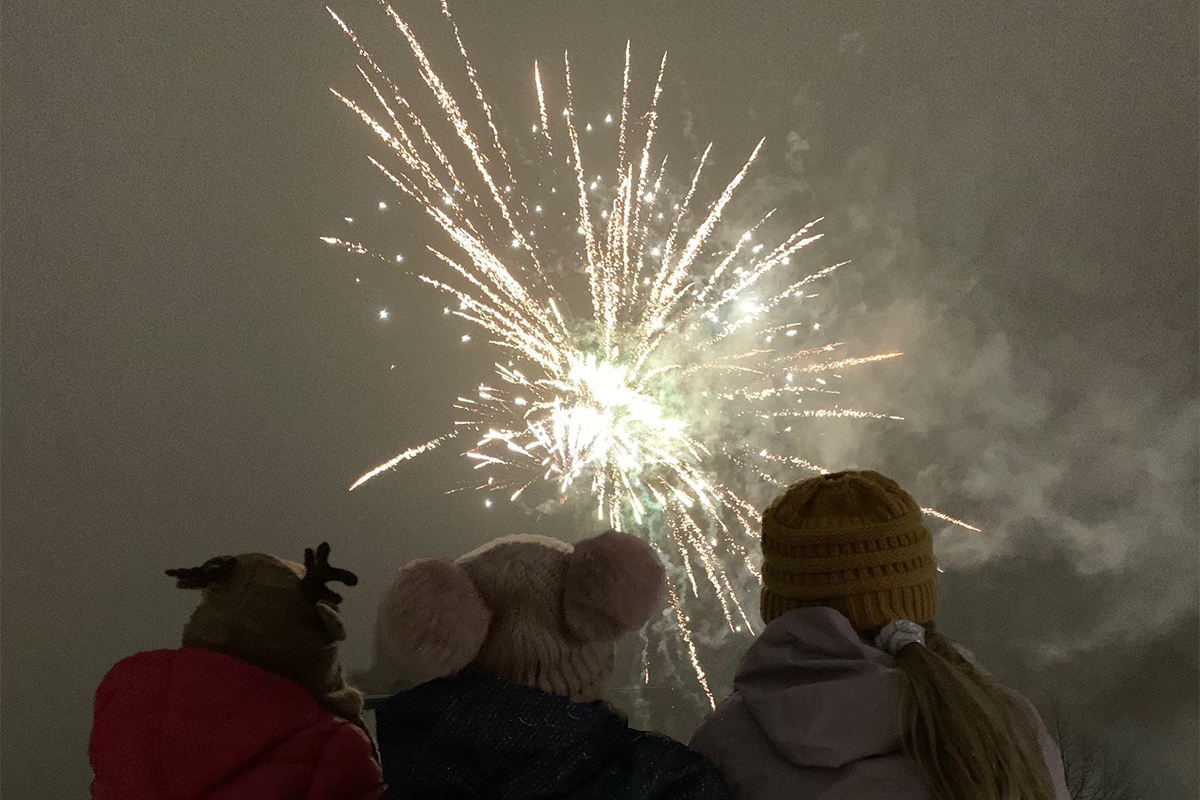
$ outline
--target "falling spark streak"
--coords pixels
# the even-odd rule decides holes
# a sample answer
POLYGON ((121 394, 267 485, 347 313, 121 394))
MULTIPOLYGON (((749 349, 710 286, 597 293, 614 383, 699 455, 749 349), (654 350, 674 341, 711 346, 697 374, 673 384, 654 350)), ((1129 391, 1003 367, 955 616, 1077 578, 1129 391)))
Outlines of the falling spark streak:
POLYGON ((821 474, 829 474, 828 470, 800 457, 783 455, 770 452, 764 449, 758 455, 766 460, 800 467, 821 474))
POLYGON ((675 612, 679 628, 686 644, 692 665, 698 680, 711 706, 715 711, 716 705, 714 697, 709 687, 706 674, 698 658, 697 652, 686 617, 683 612, 677 590, 672 586, 669 590, 670 603, 675 612))
POLYGON ((764 412, 746 412, 746 416, 754 416, 764 419, 770 419, 794 417, 803 418, 842 418, 903 420, 904 417, 873 412, 849 409, 831 408, 833 409, 818 409, 784 410, 764 412))
POLYGON ((812 364, 799 368, 799 371, 805 373, 828 372, 868 363, 872 363, 891 359, 902 356, 901 352, 879 354, 863 357, 842 359, 816 364, 812 364))
POLYGON ((540 120, 540 132, 547 148, 547 155, 552 155, 552 144, 546 107, 544 91, 539 66, 535 60, 534 67, 534 71, 536 90, 538 101, 540 120))
POLYGON ((360 243, 346 241, 336 237, 327 236, 319 238, 322 242, 340 247, 351 253, 365 255, 374 255, 370 250, 360 243))
MULTIPOLYGON (((685 180, 678 179, 654 152, 666 56, 660 61, 647 111, 631 113, 631 45, 625 45, 615 171, 608 179, 586 169, 575 109, 570 59, 563 53, 562 115, 548 113, 551 91, 538 63, 533 68, 537 121, 529 126, 544 160, 557 166, 545 197, 535 198, 514 169, 493 112, 446 2, 439 1, 469 87, 462 101, 438 72, 408 23, 384 0, 379 1, 414 58, 421 84, 439 111, 433 118, 423 117, 337 14, 329 12, 361 57, 359 72, 377 109, 335 91, 334 95, 381 140, 393 161, 369 159, 385 178, 419 206, 448 240, 409 274, 458 302, 444 312, 483 329, 499 358, 491 379, 453 404, 463 415, 453 430, 403 452, 355 479, 351 489, 468 431, 476 435, 463 454, 487 479, 477 488, 518 498, 537 493, 590 499, 610 526, 640 528, 696 596, 699 570, 718 601, 730 631, 754 630, 743 608, 746 576, 761 577, 747 553, 757 535, 757 509, 724 476, 749 477, 774 485, 767 464, 825 471, 802 458, 721 446, 723 426, 749 416, 763 419, 840 417, 902 419, 894 415, 818 405, 827 395, 839 395, 819 375, 899 357, 890 352, 820 361, 843 343, 817 340, 817 323, 795 316, 810 284, 825 278, 846 262, 795 275, 792 257, 819 239, 814 220, 771 245, 763 231, 771 210, 729 244, 726 212, 765 146, 761 139, 717 195, 701 208, 701 177, 714 147, 710 142, 685 180), (584 314, 571 308, 567 282, 582 268, 590 306, 584 314), (581 263, 571 263, 554 248, 565 240, 581 263), (550 204, 555 199, 575 205, 570 214, 550 204), (571 187, 560 186, 564 162, 571 187), (688 183, 681 199, 673 189, 688 183), (561 231, 547 223, 562 218, 561 231)), ((677 587, 668 589, 681 638, 698 681, 710 703, 714 701, 677 587)), ((322 241, 355 254, 388 259, 360 244, 329 235, 322 241)), ((610 114, 587 138, 592 145, 613 120, 610 114)), ((973 530, 972 526, 928 509, 926 513, 973 530)))
POLYGON ((421 445, 406 450, 389 460, 381 464, 359 477, 350 487, 351 491, 381 473, 394 467, 404 461, 409 460, 434 449, 449 439, 451 435, 447 434, 435 438, 421 445))
POLYGON ((727 400, 743 399, 750 401, 761 400, 770 397, 780 397, 786 394, 798 394, 810 392, 837 395, 841 395, 840 391, 817 387, 788 385, 790 386, 773 387, 756 391, 746 390, 738 390, 717 395, 720 399, 727 400))
POLYGON ((927 507, 922 507, 921 510, 924 514, 974 532, 981 532, 981 529, 961 520, 945 514, 933 508, 927 507))

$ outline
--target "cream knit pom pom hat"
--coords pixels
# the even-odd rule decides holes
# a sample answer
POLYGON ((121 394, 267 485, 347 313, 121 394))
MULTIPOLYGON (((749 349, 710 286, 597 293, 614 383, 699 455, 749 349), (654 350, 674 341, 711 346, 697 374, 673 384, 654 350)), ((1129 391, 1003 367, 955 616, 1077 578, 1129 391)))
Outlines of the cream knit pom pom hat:
POLYGON ((610 531, 572 545, 538 535, 502 537, 452 562, 437 558, 420 559, 402 567, 381 601, 380 620, 385 637, 395 656, 426 680, 466 671, 497 676, 580 701, 598 699, 614 666, 615 642, 622 634, 643 626, 658 600, 664 576, 663 566, 650 546, 631 535, 610 531))

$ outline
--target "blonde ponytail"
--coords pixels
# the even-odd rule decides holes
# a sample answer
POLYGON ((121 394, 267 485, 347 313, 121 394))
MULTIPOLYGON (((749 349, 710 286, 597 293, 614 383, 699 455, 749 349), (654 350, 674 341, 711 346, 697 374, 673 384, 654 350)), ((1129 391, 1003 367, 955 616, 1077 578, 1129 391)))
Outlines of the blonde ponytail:
POLYGON ((790 485, 762 513, 763 586, 759 608, 766 623, 793 608, 827 606, 845 615, 854 629, 871 641, 891 624, 902 621, 909 623, 889 631, 882 648, 894 653, 904 674, 903 743, 921 771, 933 800, 1054 800, 1048 770, 1041 754, 1036 722, 1006 689, 967 662, 933 626, 937 611, 937 576, 931 536, 922 521, 922 508, 892 480, 874 471, 853 470, 808 477, 790 485), (919 640, 918 622, 925 631, 925 645, 903 642, 919 640))
POLYGON ((971 665, 948 638, 936 632, 933 622, 925 624, 925 646, 916 644, 903 647, 896 656, 897 665, 905 675, 902 712, 902 738, 906 752, 913 758, 934 800, 1054 800, 1047 769, 1040 756, 1035 723, 1000 684, 971 665))

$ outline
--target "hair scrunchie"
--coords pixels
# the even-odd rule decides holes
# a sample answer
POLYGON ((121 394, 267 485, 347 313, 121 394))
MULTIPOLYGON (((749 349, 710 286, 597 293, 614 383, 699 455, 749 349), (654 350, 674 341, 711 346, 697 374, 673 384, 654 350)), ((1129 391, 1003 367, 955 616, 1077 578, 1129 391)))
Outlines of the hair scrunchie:
POLYGON ((912 644, 925 645, 925 630, 923 626, 911 620, 897 619, 890 622, 882 628, 875 640, 875 646, 895 657, 905 647, 912 644))

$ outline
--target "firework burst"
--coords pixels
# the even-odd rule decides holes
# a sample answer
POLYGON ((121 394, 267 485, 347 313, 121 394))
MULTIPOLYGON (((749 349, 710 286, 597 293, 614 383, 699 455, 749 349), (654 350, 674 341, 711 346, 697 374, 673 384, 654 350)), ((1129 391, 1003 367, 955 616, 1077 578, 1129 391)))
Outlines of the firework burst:
MULTIPOLYGON (((796 318, 813 285, 842 264, 802 269, 798 253, 821 237, 814 221, 768 245, 758 232, 770 214, 731 237, 725 233, 727 210, 763 148, 761 140, 720 191, 702 203, 701 183, 711 144, 675 193, 665 160, 654 155, 665 54, 645 113, 631 114, 629 46, 625 52, 620 113, 601 122, 615 129, 615 167, 606 179, 585 169, 579 120, 574 106, 570 60, 564 56, 560 100, 552 105, 541 67, 533 65, 537 110, 530 132, 544 163, 570 166, 555 200, 570 205, 569 213, 547 214, 518 179, 493 113, 444 0, 441 11, 453 35, 469 91, 455 94, 437 71, 407 22, 384 2, 383 8, 410 50, 437 113, 427 120, 342 20, 329 11, 357 49, 370 105, 333 91, 384 143, 390 158, 370 160, 397 189, 416 203, 444 234, 450 246, 430 246, 432 268, 412 275, 452 299, 452 313, 483 330, 500 359, 472 396, 458 397, 455 427, 370 470, 353 482, 352 489, 409 459, 455 441, 482 475, 477 488, 509 501, 525 496, 593 502, 598 519, 613 527, 642 531, 675 570, 669 598, 689 660, 710 704, 712 699, 683 604, 712 590, 729 631, 754 630, 742 604, 748 580, 760 577, 748 553, 755 537, 756 512, 744 489, 751 480, 776 481, 769 471, 782 465, 824 471, 804 459, 754 449, 726 433, 748 425, 779 426, 791 419, 837 417, 899 419, 891 415, 845 407, 826 379, 854 366, 895 358, 898 351, 849 357, 840 342, 812 342, 819 326, 796 318), (586 294, 585 303, 570 304, 571 291, 586 294)), ((325 236, 323 240, 356 253, 373 253, 360 242, 325 236)))

